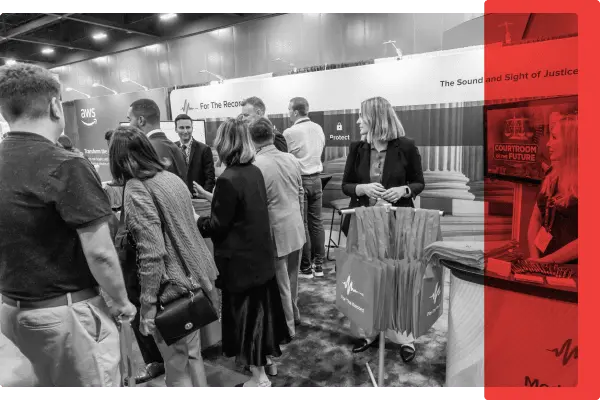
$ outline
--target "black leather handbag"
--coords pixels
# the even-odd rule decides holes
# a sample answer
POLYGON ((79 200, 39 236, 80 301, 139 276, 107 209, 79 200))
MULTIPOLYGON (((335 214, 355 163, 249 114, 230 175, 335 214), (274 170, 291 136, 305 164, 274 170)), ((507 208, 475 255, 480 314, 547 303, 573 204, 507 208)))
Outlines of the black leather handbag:
POLYGON ((158 331, 167 345, 170 345, 199 329, 217 320, 218 318, 217 313, 209 297, 205 294, 203 289, 199 288, 194 291, 189 291, 188 294, 166 305, 159 305, 159 309, 155 319, 155 324, 158 331))
MULTIPOLYGON (((187 293, 181 297, 167 304, 161 304, 160 300, 161 296, 165 289, 169 284, 176 284, 171 280, 167 280, 162 284, 157 297, 159 300, 159 308, 155 320, 156 328, 167 345, 171 345, 199 329, 217 320, 218 316, 216 311, 211 301, 202 288, 191 290, 183 288, 187 293)), ((155 199, 153 194, 144 183, 146 190, 150 193, 161 220, 161 226, 164 219, 161 210, 155 199)), ((191 273, 183 263, 182 265, 185 271, 186 276, 192 281, 192 277, 191 273)), ((164 235, 167 233, 162 229, 164 235)))

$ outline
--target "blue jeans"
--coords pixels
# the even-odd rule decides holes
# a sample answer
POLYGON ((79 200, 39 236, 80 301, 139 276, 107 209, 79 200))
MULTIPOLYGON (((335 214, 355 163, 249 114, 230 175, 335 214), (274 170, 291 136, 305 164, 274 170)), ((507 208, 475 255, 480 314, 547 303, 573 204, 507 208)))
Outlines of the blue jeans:
POLYGON ((301 265, 301 269, 308 270, 313 262, 316 267, 322 267, 325 255, 325 233, 323 227, 322 214, 322 198, 323 194, 322 187, 322 183, 319 174, 307 176, 302 176, 302 180, 304 191, 304 222, 306 237, 306 241, 303 250, 301 265))

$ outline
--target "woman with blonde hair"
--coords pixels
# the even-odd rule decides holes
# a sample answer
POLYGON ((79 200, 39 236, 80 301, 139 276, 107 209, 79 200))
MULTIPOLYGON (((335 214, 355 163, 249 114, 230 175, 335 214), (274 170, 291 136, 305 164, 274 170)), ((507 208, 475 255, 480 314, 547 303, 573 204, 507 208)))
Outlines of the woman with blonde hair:
POLYGON ((551 165, 542 183, 530 221, 528 232, 528 236, 530 256, 532 260, 544 263, 577 264, 578 259, 578 117, 569 115, 562 118, 551 129, 550 137, 547 144, 551 165))
MULTIPOLYGON (((389 101, 381 97, 373 97, 362 102, 359 116, 357 123, 360 128, 361 140, 351 143, 342 181, 342 192, 351 197, 349 208, 374 206, 379 203, 389 203, 396 207, 414 207, 413 199, 425 188, 420 154, 413 140, 406 138, 404 129, 395 111, 389 101)), ((410 361, 415 357, 414 339, 388 330, 388 338, 401 344, 400 354, 405 363, 410 361)), ((352 351, 357 353, 364 351, 376 341, 377 337, 366 337, 362 331, 353 325, 351 329, 359 338, 352 351)), ((342 230, 347 235, 351 218, 345 217, 342 230)))
POLYGON ((217 180, 213 195, 198 185, 194 185, 198 195, 211 201, 211 217, 197 219, 197 226, 204 237, 211 237, 214 245, 214 255, 219 274, 216 286, 222 290, 222 347, 225 357, 235 357, 238 363, 250 366, 253 377, 242 386, 270 387, 271 383, 264 369, 269 363, 267 357, 282 355, 279 345, 291 341, 276 278, 274 243, 271 230, 265 181, 260 169, 254 164, 255 150, 246 123, 241 119, 228 119, 218 129, 214 144, 220 160, 227 167, 217 180))

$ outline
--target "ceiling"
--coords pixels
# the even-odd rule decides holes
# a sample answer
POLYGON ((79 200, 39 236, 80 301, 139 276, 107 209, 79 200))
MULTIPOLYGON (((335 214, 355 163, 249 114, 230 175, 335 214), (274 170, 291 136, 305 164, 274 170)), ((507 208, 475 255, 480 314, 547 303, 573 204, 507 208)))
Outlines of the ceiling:
POLYGON ((0 15, 0 66, 10 60, 34 63, 50 68, 81 61, 149 45, 171 39, 222 28, 253 19, 268 17, 275 14, 204 14, 196 13, 174 14, 93 14, 89 13, 77 14, 4 13, 0 15), (94 38, 95 34, 102 36, 94 38))

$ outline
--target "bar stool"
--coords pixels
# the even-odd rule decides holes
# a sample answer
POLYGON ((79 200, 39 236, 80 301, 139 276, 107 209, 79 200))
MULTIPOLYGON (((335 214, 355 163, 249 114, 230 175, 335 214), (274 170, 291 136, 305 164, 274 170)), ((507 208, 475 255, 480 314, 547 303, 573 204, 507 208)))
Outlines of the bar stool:
POLYGON ((326 256, 328 261, 335 261, 335 259, 330 258, 330 248, 338 248, 341 238, 342 231, 341 230, 344 218, 344 215, 341 215, 340 211, 349 207, 350 198, 335 200, 330 202, 331 207, 333 208, 330 226, 330 230, 328 243, 327 247, 327 254, 326 256), (338 238, 336 243, 332 238, 333 226, 336 214, 340 215, 338 238))

